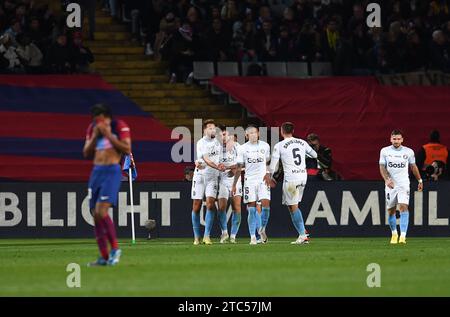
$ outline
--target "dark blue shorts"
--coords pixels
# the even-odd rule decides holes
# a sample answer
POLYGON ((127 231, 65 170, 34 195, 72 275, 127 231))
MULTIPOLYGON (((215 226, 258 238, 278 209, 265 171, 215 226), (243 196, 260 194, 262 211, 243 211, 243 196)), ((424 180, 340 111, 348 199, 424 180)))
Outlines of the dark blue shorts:
POLYGON ((109 202, 114 206, 117 204, 118 194, 120 188, 122 176, 121 168, 119 164, 113 165, 95 165, 92 171, 90 178, 88 188, 89 186, 90 209, 94 209, 96 204, 99 202, 109 202))

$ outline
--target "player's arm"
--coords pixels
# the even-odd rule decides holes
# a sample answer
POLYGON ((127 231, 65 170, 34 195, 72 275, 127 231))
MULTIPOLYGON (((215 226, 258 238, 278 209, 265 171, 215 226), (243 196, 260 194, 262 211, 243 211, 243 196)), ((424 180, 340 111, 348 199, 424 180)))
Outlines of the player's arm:
POLYGON ((418 182, 418 191, 422 191, 423 189, 423 181, 421 177, 420 172, 416 164, 414 163, 409 165, 411 169, 413 174, 418 182))
POLYGON ((111 126, 103 122, 97 124, 98 129, 101 134, 110 141, 114 148, 119 152, 127 155, 131 154, 131 139, 129 136, 129 128, 124 126, 125 127, 119 127, 119 130, 127 130, 125 134, 122 133, 122 131, 118 132, 125 136, 126 134, 126 137, 124 137, 119 140, 116 136, 112 134, 111 127, 111 126))
POLYGON ((418 182, 418 191, 422 191, 423 189, 423 182, 421 177, 420 172, 417 165, 416 164, 414 153, 411 149, 411 154, 409 157, 409 165, 413 174, 418 182))
POLYGON ((272 157, 269 165, 269 169, 271 180, 275 183, 276 183, 273 176, 278 169, 280 157, 280 153, 279 150, 278 145, 279 144, 275 145, 272 155, 272 157))
POLYGON ((384 151, 384 149, 383 148, 380 152, 379 167, 380 173, 384 181, 386 186, 392 189, 393 187, 394 189, 394 183, 389 174, 386 168, 387 161, 386 158, 384 151))
POLYGON ((88 129, 86 137, 86 140, 83 149, 83 156, 86 158, 92 157, 95 153, 96 139, 98 136, 98 130, 91 125, 88 129))
POLYGON ((270 166, 271 162, 270 151, 270 146, 268 146, 268 148, 266 152, 266 173, 264 177, 264 180, 267 186, 272 186, 272 182, 270 166))
POLYGON ((307 143, 305 145, 305 154, 309 157, 313 159, 317 159, 318 157, 318 155, 316 151, 307 143))
POLYGON ((379 165, 380 173, 384 181, 386 186, 392 189, 394 186, 394 184, 384 164, 381 164, 379 165))
POLYGON ((224 171, 225 169, 224 165, 222 164, 217 164, 212 161, 206 153, 203 157, 202 157, 205 163, 212 168, 216 169, 220 171, 224 171))
POLYGON ((234 178, 231 192, 233 196, 236 192, 236 186, 239 179, 241 175, 242 169, 244 166, 244 153, 242 149, 243 148, 238 148, 236 162, 236 167, 234 173, 234 178))

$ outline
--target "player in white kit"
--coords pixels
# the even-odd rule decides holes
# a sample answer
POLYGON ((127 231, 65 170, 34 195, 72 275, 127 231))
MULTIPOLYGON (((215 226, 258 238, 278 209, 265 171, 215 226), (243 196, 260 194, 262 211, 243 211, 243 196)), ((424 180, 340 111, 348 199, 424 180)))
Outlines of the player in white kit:
POLYGON ((409 220, 409 213, 408 209, 410 194, 409 167, 418 181, 418 191, 423 191, 423 182, 421 178, 420 173, 415 163, 414 151, 408 147, 402 146, 403 138, 403 133, 399 130, 394 130, 391 134, 390 140, 392 145, 381 149, 379 163, 380 173, 385 182, 385 190, 386 206, 389 216, 389 224, 391 229, 392 235, 390 243, 395 244, 400 243, 405 244, 409 220), (396 215, 397 204, 400 212, 400 239, 398 236, 396 219, 396 215))
POLYGON ((260 235, 262 240, 266 243, 267 237, 265 230, 270 216, 270 187, 271 181, 268 166, 270 162, 270 146, 266 142, 259 140, 259 129, 254 126, 248 126, 246 131, 249 141, 239 148, 237 162, 238 163, 233 185, 232 194, 236 193, 236 185, 239 179, 242 167, 245 167, 244 188, 243 187, 244 202, 247 206, 248 212, 248 226, 251 239, 250 244, 257 245, 256 234, 256 204, 259 199, 262 206, 260 235))
MULTIPOLYGON (((192 212, 191 216, 194 235, 194 245, 199 245, 200 243, 201 232, 200 231, 200 211, 202 207, 205 190, 205 184, 203 176, 203 172, 206 166, 206 164, 203 159, 199 155, 202 153, 199 153, 199 145, 201 146, 201 138, 197 143, 196 150, 197 148, 197 159, 195 162, 195 168, 191 188, 191 198, 193 202, 192 212)), ((203 130, 203 134, 205 137, 205 130, 203 130)))
POLYGON ((317 158, 317 154, 306 141, 293 137, 294 130, 294 126, 291 122, 282 123, 281 134, 284 140, 276 144, 273 150, 271 159, 270 168, 272 176, 277 169, 277 166, 280 160, 283 167, 284 176, 282 192, 282 203, 288 207, 293 224, 299 235, 296 241, 291 244, 308 244, 309 240, 307 235, 305 229, 302 213, 298 206, 302 199, 307 180, 307 176, 305 160, 306 155, 312 158, 317 158))
POLYGON ((219 173, 225 171, 224 164, 220 162, 222 148, 220 143, 216 137, 216 126, 213 119, 204 120, 204 126, 205 136, 197 143, 197 156, 202 159, 203 159, 207 166, 205 168, 203 172, 203 177, 205 189, 206 203, 205 229, 204 233, 203 242, 205 244, 212 244, 210 237, 210 233, 213 225, 216 207, 215 204, 218 192, 219 173))
POLYGON ((220 161, 224 166, 226 170, 220 173, 219 180, 218 209, 217 213, 222 233, 221 236, 220 243, 226 243, 230 237, 230 243, 236 243, 236 237, 241 221, 242 184, 240 178, 237 184, 236 193, 232 196, 232 188, 234 177, 235 167, 237 163, 238 150, 240 146, 239 143, 234 140, 234 136, 229 134, 224 125, 217 125, 222 134, 222 153, 220 161), (231 200, 232 214, 231 223, 232 221, 231 232, 231 237, 228 233, 227 222, 227 210, 229 200, 231 200))

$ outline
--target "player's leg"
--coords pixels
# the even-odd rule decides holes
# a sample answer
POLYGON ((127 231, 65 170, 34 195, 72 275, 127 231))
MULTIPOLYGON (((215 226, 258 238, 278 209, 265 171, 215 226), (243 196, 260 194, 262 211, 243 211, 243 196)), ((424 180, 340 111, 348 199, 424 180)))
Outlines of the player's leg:
POLYGON ((217 214, 221 231, 221 234, 220 243, 225 243, 227 242, 229 237, 227 225, 227 212, 228 198, 221 197, 219 193, 218 205, 218 209, 217 214))
POLYGON ((397 222, 396 215, 396 207, 392 207, 387 209, 388 213, 388 220, 389 226, 391 230, 391 239, 390 243, 393 244, 397 244, 398 242, 397 222))
POLYGON ((283 182, 283 192, 282 196, 283 204, 287 206, 290 214, 291 220, 298 234, 298 237, 296 241, 292 242, 292 244, 306 244, 310 242, 307 236, 303 217, 302 212, 299 207, 299 203, 300 203, 302 199, 306 181, 302 182, 283 182))
POLYGON ((391 231, 391 238, 390 243, 393 244, 397 244, 398 242, 397 224, 396 215, 397 197, 397 193, 395 189, 392 189, 386 188, 385 192, 386 194, 386 206, 388 213, 388 221, 391 231))
POLYGON ((256 245, 257 241, 255 233, 256 231, 256 220, 257 214, 256 205, 257 200, 256 197, 256 186, 250 183, 246 183, 244 186, 244 204, 246 204, 248 213, 248 226, 250 238, 250 245, 256 245))
POLYGON ((94 222, 94 230, 96 239, 100 253, 100 257, 95 261, 88 264, 88 266, 100 266, 107 265, 107 260, 109 259, 108 244, 106 235, 106 231, 99 215, 101 211, 98 210, 97 203, 100 199, 100 193, 102 178, 102 172, 100 167, 94 167, 89 180, 88 190, 89 204, 91 212, 94 222))
POLYGON ((240 226, 241 220, 241 212, 242 188, 239 194, 239 190, 238 188, 238 192, 232 199, 231 206, 232 204, 232 222, 231 233, 230 242, 232 243, 236 243, 236 237, 240 226))
POLYGON ((400 237, 398 241, 401 244, 406 244, 406 237, 408 228, 409 220, 409 215, 408 204, 403 203, 399 203, 400 219, 400 237))
POLYGON ((264 244, 265 243, 269 240, 268 239, 266 232, 266 227, 267 227, 270 215, 270 200, 271 198, 270 187, 265 184, 266 183, 261 183, 258 189, 258 196, 261 201, 261 227, 259 231, 259 233, 264 244))
POLYGON ((256 229, 255 234, 257 239, 257 243, 264 243, 264 242, 261 238, 260 232, 262 225, 261 213, 262 213, 261 201, 257 201, 256 206, 256 229))
POLYGON ((109 256, 108 265, 115 265, 119 262, 122 251, 119 248, 115 226, 108 212, 109 208, 116 206, 121 183, 122 172, 119 164, 106 167, 106 176, 100 191, 100 203, 97 205, 100 210, 100 215, 102 218, 104 228, 106 232, 107 239, 110 243, 111 249, 109 256))
POLYGON ((214 221, 216 206, 215 204, 217 195, 218 187, 218 178, 211 178, 206 180, 205 194, 206 198, 206 205, 205 228, 203 242, 205 244, 212 244, 210 237, 210 235, 214 221))
POLYGON ((203 177, 195 177, 192 182, 191 194, 191 198, 193 201, 191 216, 194 236, 194 245, 199 245, 200 243, 201 232, 200 231, 200 213, 202 206, 205 189, 203 177))
POLYGON ((252 201, 254 202, 250 202, 247 204, 248 218, 247 217, 249 231, 250 239, 250 244, 252 245, 256 245, 257 243, 256 232, 257 220, 257 216, 256 201, 252 201))
POLYGON ((218 209, 217 214, 221 231, 220 243, 225 243, 229 239, 227 224, 227 210, 228 202, 231 193, 231 189, 223 179, 219 184, 218 205, 218 209))
POLYGON ((96 239, 100 254, 100 257, 95 261, 88 264, 88 266, 106 266, 109 259, 109 255, 107 235, 103 220, 104 210, 106 209, 106 214, 108 209, 105 208, 105 207, 109 208, 109 203, 104 203, 98 202, 93 209, 94 228, 96 239))
POLYGON ((192 224, 194 236, 194 240, 193 244, 195 245, 199 245, 200 243, 201 232, 200 231, 200 212, 202 205, 202 199, 193 199, 192 212, 191 211, 192 224))

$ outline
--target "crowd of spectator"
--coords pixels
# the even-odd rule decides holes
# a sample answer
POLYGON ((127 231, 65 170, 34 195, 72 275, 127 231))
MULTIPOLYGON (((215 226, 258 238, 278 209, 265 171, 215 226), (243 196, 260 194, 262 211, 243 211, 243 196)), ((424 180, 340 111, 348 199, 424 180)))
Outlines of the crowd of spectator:
POLYGON ((89 72, 89 64, 93 62, 94 58, 89 48, 83 45, 83 38, 81 30, 71 30, 67 28, 65 14, 55 14, 48 4, 44 4, 40 1, 26 0, 0 0, 0 73, 15 74, 31 73, 31 74, 54 73, 61 74, 89 72))
POLYGON ((171 68, 183 66, 189 70, 191 60, 236 61, 327 61, 332 63, 335 75, 364 75, 420 71, 430 69, 450 72, 450 0, 394 0, 372 1, 336 0, 104 0, 104 8, 119 20, 123 12, 123 19, 130 21, 135 38, 142 41, 148 54, 171 61, 171 68), (366 9, 368 2, 377 2, 381 5, 382 28, 369 28, 366 22, 367 14, 366 9))

